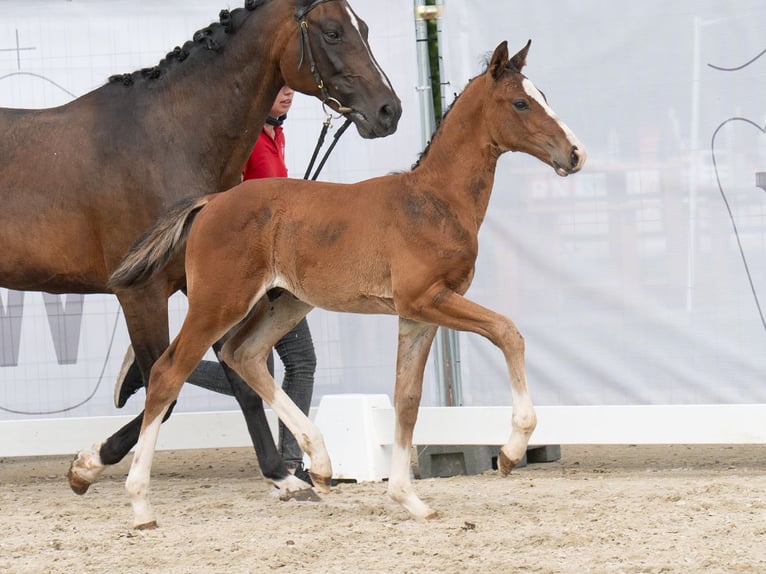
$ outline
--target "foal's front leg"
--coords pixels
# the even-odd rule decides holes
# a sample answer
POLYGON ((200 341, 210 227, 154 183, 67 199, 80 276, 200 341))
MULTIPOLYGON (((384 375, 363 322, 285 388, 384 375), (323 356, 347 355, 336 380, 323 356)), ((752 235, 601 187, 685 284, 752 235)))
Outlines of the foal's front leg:
POLYGON ((524 456, 532 433, 535 429, 537 420, 535 411, 528 392, 524 364, 524 339, 512 321, 506 317, 473 302, 454 292, 441 290, 436 292, 429 291, 412 304, 412 309, 416 309, 418 317, 422 320, 456 330, 474 332, 487 338, 503 352, 509 373, 513 402, 511 434, 507 443, 501 447, 498 459, 498 467, 503 474, 509 474, 511 470, 524 456))
POLYGON ((394 405, 396 417, 395 434, 388 488, 388 495, 395 501, 399 503, 417 519, 422 520, 435 518, 439 515, 421 500, 414 491, 410 479, 410 461, 413 434, 421 398, 424 371, 429 352, 436 330, 436 326, 400 318, 399 325, 396 383, 394 395, 394 405))

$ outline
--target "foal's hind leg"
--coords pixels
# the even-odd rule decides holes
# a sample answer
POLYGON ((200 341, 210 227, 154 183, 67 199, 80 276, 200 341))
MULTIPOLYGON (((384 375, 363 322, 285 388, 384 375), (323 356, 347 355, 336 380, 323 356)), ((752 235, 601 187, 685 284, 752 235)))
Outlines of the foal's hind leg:
POLYGON ((417 417, 421 398, 424 369, 436 330, 436 326, 400 318, 397 363, 396 383, 394 395, 394 406, 396 415, 395 434, 388 488, 388 495, 395 501, 399 503, 418 520, 437 518, 437 514, 416 495, 410 480, 410 462, 413 432, 417 417))
MULTIPOLYGON (((248 431, 252 441, 260 470, 263 477, 276 486, 278 496, 284 500, 294 497, 296 492, 306 492, 308 498, 318 498, 313 493, 309 485, 298 479, 292 474, 288 470, 278 451, 266 417, 262 398, 230 367, 224 362, 220 360, 220 365, 224 372, 230 389, 237 401, 243 413, 248 431), (283 483, 285 488, 279 488, 283 483)), ((219 356, 224 342, 220 340, 213 347, 219 356)), ((259 305, 266 304, 264 299, 259 305)))
MULTIPOLYGON (((271 349, 282 336, 293 328, 313 307, 284 292, 276 298, 267 302, 241 326, 226 343, 221 352, 222 358, 237 371, 250 386, 268 403, 294 436, 300 447, 311 459, 310 474, 318 490, 327 492, 332 474, 330 461, 320 431, 294 403, 274 380, 267 368, 266 360, 271 349)), ((288 484, 272 482, 278 488, 294 488, 288 484)))

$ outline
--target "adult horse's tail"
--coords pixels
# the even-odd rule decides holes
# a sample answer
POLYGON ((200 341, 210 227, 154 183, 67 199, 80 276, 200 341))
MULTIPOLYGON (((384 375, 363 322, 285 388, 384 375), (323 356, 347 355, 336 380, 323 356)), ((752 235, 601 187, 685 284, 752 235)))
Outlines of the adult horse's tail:
POLYGON ((113 289, 123 289, 144 283, 156 273, 164 268, 168 263, 185 244, 185 240, 195 216, 210 201, 208 195, 200 198, 184 199, 171 207, 135 242, 130 251, 110 277, 109 287, 113 289))

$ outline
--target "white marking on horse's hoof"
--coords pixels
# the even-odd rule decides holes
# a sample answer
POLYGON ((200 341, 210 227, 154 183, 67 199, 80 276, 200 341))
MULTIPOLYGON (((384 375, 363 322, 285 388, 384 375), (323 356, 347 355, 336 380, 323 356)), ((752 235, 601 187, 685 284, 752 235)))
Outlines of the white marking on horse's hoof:
POLYGON ((81 495, 86 493, 90 485, 97 481, 105 467, 102 463, 98 454, 100 444, 94 446, 92 451, 82 451, 78 452, 73 460, 67 473, 67 477, 70 487, 76 494, 81 495))

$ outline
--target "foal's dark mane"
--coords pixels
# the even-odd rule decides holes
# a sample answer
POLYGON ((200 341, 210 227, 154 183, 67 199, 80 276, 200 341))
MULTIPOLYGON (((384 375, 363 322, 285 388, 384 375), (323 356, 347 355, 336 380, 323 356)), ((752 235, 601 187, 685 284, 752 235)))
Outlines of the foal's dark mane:
MULTIPOLYGON (((419 154, 418 159, 411 167, 411 171, 415 170, 420 166, 420 162, 425 158, 433 142, 439 134, 441 127, 446 120, 449 113, 451 111, 461 94, 456 93, 452 102, 443 116, 437 128, 423 151, 419 154)), ((482 73, 470 79, 467 85, 472 83, 477 78, 483 75, 483 71, 482 73)))
MULTIPOLYGON (((411 166, 411 171, 415 170, 420 166, 420 162, 425 158, 433 142, 439 133, 441 127, 462 93, 455 93, 453 101, 444 114, 431 139, 427 144, 423 152, 418 156, 418 160, 411 166)), ((477 75, 470 79, 466 85, 466 88, 478 78, 484 76, 487 72, 490 61, 491 54, 487 54, 484 59, 484 65, 482 71, 477 75)), ((506 70, 514 72, 521 72, 518 69, 510 63, 506 66, 506 70)))
POLYGON ((227 42, 230 35, 240 28, 245 19, 258 7, 268 2, 270 0, 245 0, 245 8, 237 8, 232 11, 225 9, 219 13, 219 22, 214 22, 194 33, 192 40, 186 41, 182 47, 177 46, 164 57, 156 66, 142 69, 129 73, 113 75, 108 78, 108 83, 122 83, 125 87, 132 86, 138 79, 153 80, 160 78, 169 71, 175 62, 179 63, 184 61, 191 55, 204 50, 215 53, 220 53, 227 42))

